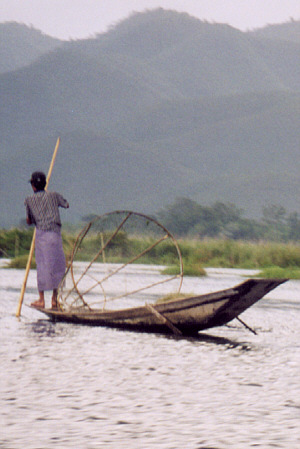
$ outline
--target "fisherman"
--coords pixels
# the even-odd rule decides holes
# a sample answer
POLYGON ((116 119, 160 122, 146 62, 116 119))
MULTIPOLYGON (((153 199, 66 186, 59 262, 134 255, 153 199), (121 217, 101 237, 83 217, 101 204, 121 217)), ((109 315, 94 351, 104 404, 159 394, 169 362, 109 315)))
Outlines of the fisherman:
POLYGON ((61 235, 61 223, 59 211, 58 207, 69 208, 69 204, 65 198, 60 194, 56 192, 49 192, 45 190, 46 184, 46 175, 42 172, 33 172, 30 181, 34 194, 25 199, 26 213, 26 220, 28 225, 34 224, 36 228, 35 255, 37 268, 37 283, 39 294, 39 299, 30 305, 41 309, 45 307, 45 302, 44 291, 52 290, 52 308, 57 309, 57 303, 58 287, 64 275, 66 264, 61 235))

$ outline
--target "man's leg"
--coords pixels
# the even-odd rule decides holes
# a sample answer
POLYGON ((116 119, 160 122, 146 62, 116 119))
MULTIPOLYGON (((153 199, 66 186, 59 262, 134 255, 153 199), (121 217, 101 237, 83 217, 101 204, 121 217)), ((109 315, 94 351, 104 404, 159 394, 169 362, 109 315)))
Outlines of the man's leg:
POLYGON ((39 300, 36 301, 31 304, 31 306, 35 307, 44 308, 45 306, 44 291, 39 291, 39 300))
POLYGON ((58 291, 57 289, 53 289, 52 300, 52 309, 57 309, 57 299, 58 291))

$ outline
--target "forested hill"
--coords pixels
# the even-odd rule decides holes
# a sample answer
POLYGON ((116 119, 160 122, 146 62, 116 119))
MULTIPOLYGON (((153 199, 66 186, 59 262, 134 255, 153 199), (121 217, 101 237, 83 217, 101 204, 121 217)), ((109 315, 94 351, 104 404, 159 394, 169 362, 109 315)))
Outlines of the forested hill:
POLYGON ((276 40, 281 40, 285 41, 294 42, 298 44, 300 43, 300 30, 299 21, 292 20, 282 24, 277 24, 269 25, 263 28, 257 29, 250 33, 260 37, 264 37, 276 40))
POLYGON ((258 216, 262 207, 271 204, 282 204, 290 211, 298 210, 300 193, 299 168, 300 69, 299 64, 300 41, 296 38, 300 22, 290 22, 280 27, 280 39, 270 32, 269 28, 246 33, 223 24, 205 23, 186 14, 160 9, 133 15, 107 32, 90 39, 65 42, 50 38, 31 28, 15 24, 0 24, 0 35, 5 35, 5 43, 0 43, 1 67, 0 83, 1 109, 1 209, 0 226, 17 225, 24 214, 24 196, 31 192, 27 181, 32 171, 40 168, 47 172, 57 137, 62 137, 50 187, 62 192, 70 201, 71 207, 62 217, 71 221, 91 213, 101 213, 116 209, 132 209, 149 214, 173 202, 176 197, 188 197, 204 205, 219 201, 234 203, 250 216, 258 216))
POLYGON ((39 57, 62 44, 62 41, 45 35, 39 31, 17 23, 15 22, 9 22, 0 24, 0 73, 2 73, 15 70, 24 66, 28 65, 39 57))

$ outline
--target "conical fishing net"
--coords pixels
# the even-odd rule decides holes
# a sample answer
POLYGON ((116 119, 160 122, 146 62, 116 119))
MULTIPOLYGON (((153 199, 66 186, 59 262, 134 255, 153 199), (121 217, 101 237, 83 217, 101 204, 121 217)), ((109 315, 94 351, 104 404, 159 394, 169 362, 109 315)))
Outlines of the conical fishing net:
POLYGON ((78 309, 95 310, 113 310, 121 308, 132 307, 154 302, 160 297, 170 294, 178 293, 181 289, 183 273, 181 252, 176 241, 166 228, 150 217, 130 211, 116 211, 95 217, 82 229, 75 242, 67 270, 59 290, 59 305, 62 310, 78 309))

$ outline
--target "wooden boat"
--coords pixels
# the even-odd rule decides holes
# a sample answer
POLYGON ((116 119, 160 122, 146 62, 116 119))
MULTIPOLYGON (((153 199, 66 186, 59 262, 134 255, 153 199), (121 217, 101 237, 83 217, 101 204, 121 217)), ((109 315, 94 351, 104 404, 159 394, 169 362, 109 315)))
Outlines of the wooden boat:
POLYGON ((90 325, 111 327, 146 332, 171 333, 186 335, 194 335, 203 330, 224 325, 236 318, 243 312, 257 302, 269 292, 287 280, 283 279, 249 279, 235 287, 212 293, 181 299, 173 300, 169 302, 153 305, 148 304, 144 306, 117 310, 109 310, 103 311, 80 308, 74 308, 66 310, 38 309, 54 321, 60 321, 90 325))

